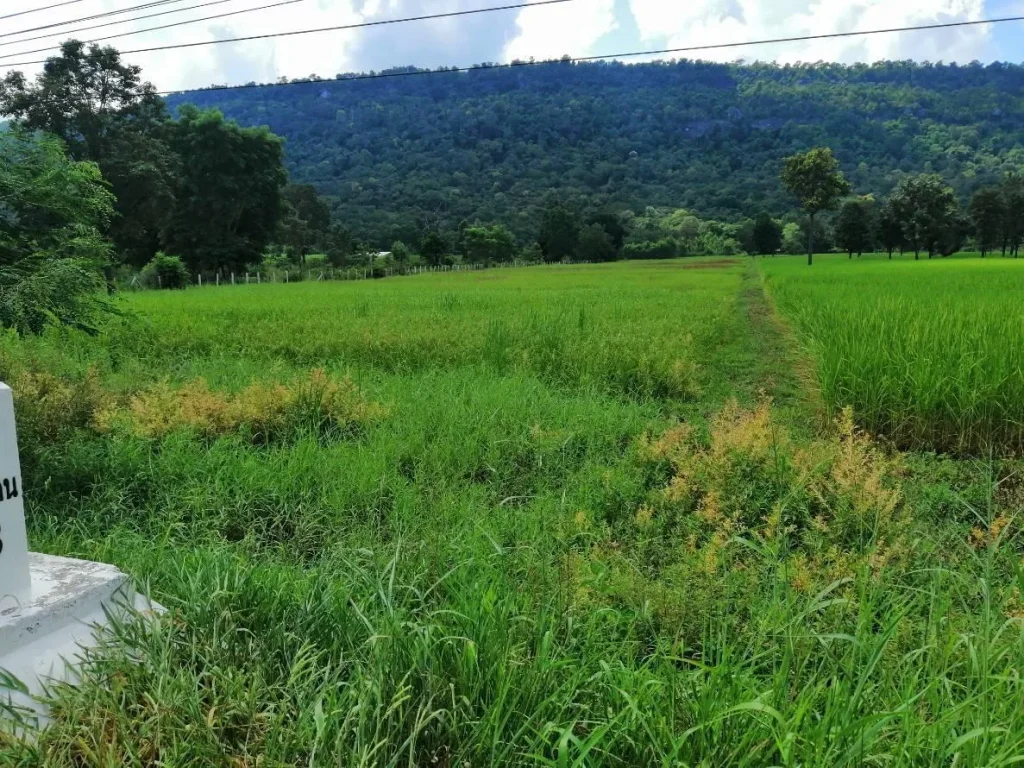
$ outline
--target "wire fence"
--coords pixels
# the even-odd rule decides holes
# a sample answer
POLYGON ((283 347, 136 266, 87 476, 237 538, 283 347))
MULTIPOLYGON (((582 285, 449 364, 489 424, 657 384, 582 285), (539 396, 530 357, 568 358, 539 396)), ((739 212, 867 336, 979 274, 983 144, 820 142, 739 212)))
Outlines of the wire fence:
MULTIPOLYGON (((190 286, 195 287, 238 285, 259 285, 265 283, 329 282, 336 281, 370 280, 431 274, 473 272, 486 270, 520 268, 545 265, 545 262, 515 260, 511 262, 481 263, 465 263, 444 265, 336 267, 325 265, 299 266, 288 268, 271 268, 240 272, 226 271, 201 271, 191 275, 190 286)), ((123 288, 130 290, 160 289, 164 287, 158 275, 156 286, 145 284, 137 274, 123 284, 123 288)), ((591 262, 564 262, 564 264, 582 264, 591 262)))

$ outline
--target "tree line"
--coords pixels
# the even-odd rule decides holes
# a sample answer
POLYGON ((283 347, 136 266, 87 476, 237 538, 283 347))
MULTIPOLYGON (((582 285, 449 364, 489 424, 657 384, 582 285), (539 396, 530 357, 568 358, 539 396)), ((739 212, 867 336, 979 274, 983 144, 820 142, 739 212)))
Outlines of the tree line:
MULTIPOLYGON (((831 148, 816 148, 786 158, 780 177, 783 187, 800 201, 807 216, 808 265, 813 263, 816 218, 820 213, 840 209, 834 224, 834 245, 851 256, 880 248, 892 258, 894 251, 913 251, 916 261, 924 251, 930 259, 936 255, 947 256, 960 251, 971 236, 983 258, 997 249, 1016 258, 1024 235, 1024 176, 1016 172, 1007 173, 1000 184, 977 188, 966 208, 962 207, 953 190, 938 174, 930 173, 913 175, 902 178, 890 195, 879 205, 872 195, 849 197, 852 187, 843 174, 831 148)), ((781 244, 781 227, 763 214, 757 221, 757 253, 776 253, 781 244)))

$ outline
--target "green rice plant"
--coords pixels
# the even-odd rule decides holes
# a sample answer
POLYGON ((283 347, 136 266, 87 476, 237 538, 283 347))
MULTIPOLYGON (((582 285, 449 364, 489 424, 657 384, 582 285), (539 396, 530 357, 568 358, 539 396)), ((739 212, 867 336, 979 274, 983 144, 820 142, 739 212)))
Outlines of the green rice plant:
POLYGON ((922 262, 856 261, 824 258, 817 269, 803 270, 785 260, 763 262, 767 285, 781 312, 790 319, 816 361, 819 387, 830 418, 842 407, 852 406, 859 421, 870 431, 890 438, 899 446, 929 448, 963 454, 1020 453, 1024 448, 1024 346, 1020 342, 1024 311, 1019 299, 1024 286, 1024 270, 1016 260, 938 260, 922 262))

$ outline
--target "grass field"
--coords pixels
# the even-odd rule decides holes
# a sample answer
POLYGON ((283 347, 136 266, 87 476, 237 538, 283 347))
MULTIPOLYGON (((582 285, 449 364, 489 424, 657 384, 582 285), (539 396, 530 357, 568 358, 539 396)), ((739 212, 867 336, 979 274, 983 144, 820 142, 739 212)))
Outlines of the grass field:
POLYGON ((957 425, 969 425, 972 437, 953 446, 965 453, 993 441, 1013 448, 1016 433, 1000 419, 1016 405, 996 386, 944 404, 942 427, 894 427, 927 416, 906 381, 865 402, 862 382, 887 370, 866 352, 925 368, 951 392, 968 393, 976 375, 1019 375, 1009 294, 1020 277, 1012 266, 820 262, 810 276, 794 262, 711 259, 423 276, 362 283, 242 286, 131 295, 120 318, 99 338, 67 333, 0 343, 0 375, 15 388, 33 548, 117 563, 171 611, 163 621, 125 627, 85 665, 83 685, 54 690, 53 723, 29 743, 0 737, 0 764, 26 766, 363 766, 1003 765, 1024 754, 1024 649, 1018 460, 938 457, 927 452, 957 425), (946 357, 918 361, 897 329, 921 335, 946 357), (884 430, 909 450, 897 454, 855 425, 884 430), (986 345, 974 369, 962 362, 975 343, 986 345))

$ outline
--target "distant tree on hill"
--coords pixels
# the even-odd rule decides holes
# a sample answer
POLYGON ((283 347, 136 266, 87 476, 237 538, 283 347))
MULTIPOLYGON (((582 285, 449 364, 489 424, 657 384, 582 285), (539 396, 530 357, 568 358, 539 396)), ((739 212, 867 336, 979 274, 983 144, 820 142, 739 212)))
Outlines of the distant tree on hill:
POLYGON ((846 201, 842 206, 835 225, 835 234, 836 244, 852 257, 854 253, 861 254, 871 249, 873 245, 873 227, 872 216, 873 198, 854 198, 846 201))
POLYGON ((579 241, 580 227, 579 217, 574 211, 562 202, 552 201, 544 210, 540 226, 540 230, 537 240, 541 247, 546 262, 556 262, 572 259, 576 253, 579 241))
POLYGON ((791 156, 785 160, 781 178, 784 187, 793 195, 800 199, 803 207, 809 218, 808 237, 808 265, 813 265, 814 236, 815 218, 820 212, 834 210, 842 198, 850 192, 850 187, 839 168, 839 164, 829 148, 816 148, 807 152, 791 156))
POLYGON ((943 248, 944 241, 951 239, 951 228, 959 225, 959 207, 951 189, 945 184, 941 177, 935 174, 923 174, 905 178, 900 182, 890 198, 890 204, 902 227, 905 239, 915 251, 915 260, 919 259, 921 250, 927 251, 929 258, 943 248))
POLYGON ((754 223, 751 236, 752 246, 755 253, 763 255, 772 255, 778 253, 782 246, 783 234, 782 228, 767 212, 761 212, 754 223))
POLYGON ((990 188, 982 188, 975 193, 970 202, 969 213, 977 243, 983 258, 990 252, 998 247, 1002 238, 1005 219, 1005 213, 1002 195, 1000 189, 990 188))

